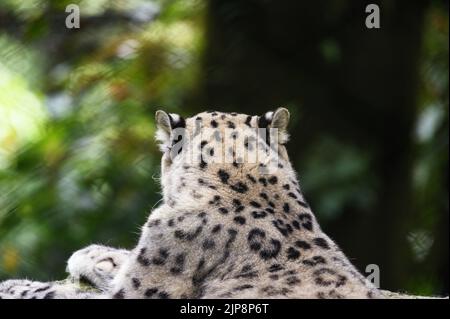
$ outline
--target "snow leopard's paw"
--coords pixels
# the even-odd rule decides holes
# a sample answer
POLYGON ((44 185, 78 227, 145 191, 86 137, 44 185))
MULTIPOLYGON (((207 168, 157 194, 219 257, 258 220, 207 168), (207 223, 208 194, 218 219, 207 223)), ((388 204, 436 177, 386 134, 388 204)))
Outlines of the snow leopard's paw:
POLYGON ((72 278, 89 284, 104 291, 111 289, 112 281, 121 267, 128 258, 130 254, 130 252, 126 250, 113 248, 100 245, 91 245, 83 249, 76 251, 69 259, 67 265, 67 270, 72 278))

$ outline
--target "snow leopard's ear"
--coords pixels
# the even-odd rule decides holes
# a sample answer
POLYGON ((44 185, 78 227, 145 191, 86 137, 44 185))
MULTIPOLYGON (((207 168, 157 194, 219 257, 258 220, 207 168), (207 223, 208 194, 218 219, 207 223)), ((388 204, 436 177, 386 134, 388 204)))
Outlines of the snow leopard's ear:
POLYGON ((281 107, 273 111, 268 112, 261 116, 258 121, 258 127, 263 128, 271 128, 278 129, 278 141, 280 144, 284 144, 288 141, 289 137, 287 130, 288 124, 289 124, 290 114, 286 108, 281 107))
POLYGON ((185 120, 180 115, 173 113, 169 114, 162 110, 158 110, 155 114, 155 118, 157 129, 156 134, 156 138, 160 143, 160 148, 163 153, 169 150, 172 145, 171 137, 173 129, 181 128, 185 128, 186 124, 185 120))
POLYGON ((277 128, 282 131, 286 133, 287 129, 289 123, 290 115, 289 111, 285 108, 279 107, 273 114, 270 126, 273 128, 277 128))

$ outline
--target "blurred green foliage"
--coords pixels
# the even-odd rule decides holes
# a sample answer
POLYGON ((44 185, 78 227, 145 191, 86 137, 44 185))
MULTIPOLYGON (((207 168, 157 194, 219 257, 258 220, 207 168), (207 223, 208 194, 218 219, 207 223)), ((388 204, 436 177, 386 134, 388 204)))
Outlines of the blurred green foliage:
MULTIPOLYGON (((108 1, 7 0, 0 3, 0 280, 12 277, 27 277, 40 280, 60 279, 64 277, 64 263, 73 251, 91 243, 132 248, 149 211, 161 198, 158 182, 160 156, 153 139, 154 130, 153 113, 159 108, 186 115, 203 108, 197 103, 202 95, 202 81, 209 78, 203 62, 207 41, 224 41, 206 28, 207 2, 198 0, 108 1), (64 24, 67 14, 64 10, 69 3, 79 4, 82 14, 80 29, 67 29, 64 24)), ((413 201, 418 213, 413 219, 405 221, 409 230, 408 240, 417 262, 418 269, 428 262, 440 263, 428 257, 449 248, 436 248, 438 229, 442 219, 442 207, 446 205, 448 214, 448 185, 442 185, 442 175, 448 172, 448 11, 435 1, 425 18, 420 66, 419 111, 414 137, 413 201)), ((381 187, 373 169, 374 150, 356 148, 326 133, 317 132, 313 145, 300 159, 294 158, 294 164, 301 169, 300 180, 320 220, 326 224, 342 219, 347 209, 361 215, 368 214, 379 199, 376 191, 381 187)), ((442 292, 444 284, 431 272, 417 271, 404 288, 412 292, 427 294, 442 292)), ((326 35, 319 49, 326 65, 340 64, 344 54, 336 40, 326 35)), ((300 133, 302 109, 294 103, 291 108, 294 128, 300 133)), ((228 11, 220 13, 228 18, 238 16, 230 3, 228 11)), ((337 14, 347 8, 336 5, 337 14)), ((273 105, 268 105, 257 111, 262 113, 273 105)), ((249 108, 236 111, 253 113, 249 108)))
POLYGON ((131 248, 138 238, 139 229, 151 208, 161 197, 158 183, 159 155, 153 139, 154 129, 153 114, 159 105, 177 112, 185 103, 187 92, 194 90, 200 49, 202 45, 202 4, 197 1, 77 1, 83 15, 79 31, 65 29, 65 5, 75 1, 6 1, 0 5, 1 15, 17 19, 16 26, 9 25, 10 32, 0 32, 0 278, 25 276, 44 280, 62 278, 64 269, 64 262, 73 251, 93 242, 100 242, 110 245, 131 248), (101 21, 101 25, 88 28, 90 18, 101 21))

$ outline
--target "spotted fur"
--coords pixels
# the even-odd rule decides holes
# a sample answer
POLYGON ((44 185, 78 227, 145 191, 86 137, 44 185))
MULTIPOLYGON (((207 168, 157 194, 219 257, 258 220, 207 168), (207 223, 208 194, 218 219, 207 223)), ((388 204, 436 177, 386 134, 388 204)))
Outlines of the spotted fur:
POLYGON ((227 298, 380 298, 380 292, 360 274, 337 246, 321 229, 299 186, 296 175, 289 161, 285 144, 288 140, 287 128, 289 113, 285 108, 259 116, 211 111, 198 114, 185 120, 181 116, 158 111, 156 117, 158 128, 157 136, 162 150, 161 180, 163 192, 163 203, 152 211, 142 230, 138 244, 132 251, 126 251, 95 245, 77 252, 69 259, 68 270, 73 277, 86 280, 101 290, 98 294, 86 294, 56 285, 24 281, 8 281, 0 284, 0 298, 11 298, 227 298), (251 155, 260 150, 265 155, 253 162, 246 162, 244 150, 251 155), (220 155, 227 155, 230 160, 224 163, 207 160, 220 155), (262 130, 253 136, 255 129, 278 129, 274 135, 262 130), (186 161, 194 150, 199 151, 195 161, 186 161), (204 127, 211 130, 209 137, 201 133, 204 127), (194 138, 185 140, 188 135, 194 138))

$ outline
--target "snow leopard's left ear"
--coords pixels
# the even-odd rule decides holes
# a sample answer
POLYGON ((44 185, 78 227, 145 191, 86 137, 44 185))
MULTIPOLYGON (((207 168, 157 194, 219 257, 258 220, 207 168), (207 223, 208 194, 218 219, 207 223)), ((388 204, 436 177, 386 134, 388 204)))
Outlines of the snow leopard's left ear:
POLYGON ((156 138, 160 143, 160 148, 163 153, 169 150, 172 145, 171 136, 174 129, 181 128, 185 128, 186 124, 185 120, 180 115, 173 113, 169 114, 162 110, 158 110, 155 114, 155 118, 157 129, 156 134, 156 138))
POLYGON ((280 107, 274 111, 268 112, 259 118, 258 125, 260 128, 262 127, 278 129, 278 141, 280 144, 284 144, 288 141, 289 137, 287 130, 288 124, 289 124, 290 114, 286 108, 280 107))

